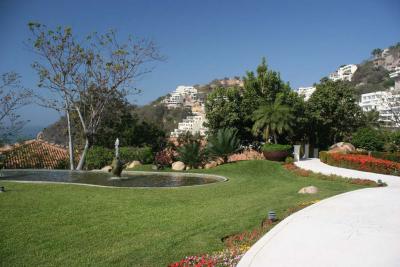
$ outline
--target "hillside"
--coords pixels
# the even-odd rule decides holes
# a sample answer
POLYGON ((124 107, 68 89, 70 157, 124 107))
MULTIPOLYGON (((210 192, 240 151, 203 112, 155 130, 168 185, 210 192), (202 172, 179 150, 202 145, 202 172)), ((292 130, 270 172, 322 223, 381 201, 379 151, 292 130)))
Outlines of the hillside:
POLYGON ((208 83, 203 85, 199 85, 197 84, 193 86, 199 91, 199 92, 207 94, 211 92, 215 89, 221 87, 225 88, 229 87, 240 86, 238 87, 243 87, 243 82, 240 77, 236 76, 232 78, 230 78, 226 77, 222 79, 215 79, 208 83))
POLYGON ((353 75, 351 83, 355 86, 357 95, 359 95, 372 92, 388 90, 390 88, 394 86, 394 80, 389 77, 389 73, 393 71, 398 67, 400 67, 400 43, 397 44, 388 48, 383 49, 377 48, 373 49, 371 53, 372 58, 366 60, 360 64, 358 64, 358 69, 353 75))
POLYGON ((351 83, 355 86, 357 94, 359 95, 372 92, 379 91, 383 91, 387 90, 394 85, 394 80, 389 77, 389 71, 382 66, 376 66, 373 61, 365 61, 359 65, 357 70, 353 75, 351 83))

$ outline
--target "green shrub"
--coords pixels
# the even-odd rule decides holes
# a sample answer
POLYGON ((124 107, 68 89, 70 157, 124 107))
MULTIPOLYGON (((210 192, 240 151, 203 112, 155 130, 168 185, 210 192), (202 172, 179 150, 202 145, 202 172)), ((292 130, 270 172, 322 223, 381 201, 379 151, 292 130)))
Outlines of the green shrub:
POLYGON ((200 142, 196 141, 185 144, 185 145, 182 146, 177 150, 179 154, 178 158, 187 165, 192 168, 198 167, 202 162, 204 158, 204 154, 201 148, 200 142))
POLYGON ((153 162, 154 158, 151 147, 121 147, 119 152, 120 154, 120 159, 124 162, 130 162, 135 160, 139 161, 144 164, 149 164, 153 162))
POLYGON ((352 144, 356 146, 358 148, 364 149, 370 151, 381 151, 383 148, 384 144, 384 140, 383 136, 381 132, 375 129, 371 128, 361 128, 354 133, 352 137, 352 144))
POLYGON ((294 162, 294 161, 293 157, 288 156, 287 158, 286 156, 285 162, 286 164, 290 164, 294 162))
POLYGON ((391 153, 389 152, 382 152, 375 151, 371 152, 371 154, 373 157, 383 159, 392 161, 400 163, 400 153, 398 152, 391 153))
POLYGON ((384 146, 384 150, 388 152, 399 152, 400 150, 400 131, 398 131, 388 132, 390 131, 386 132, 386 142, 384 146))
POLYGON ((320 161, 324 163, 327 163, 327 159, 328 155, 327 151, 320 151, 319 154, 320 161))
POLYGON ((113 159, 114 153, 111 149, 109 149, 102 147, 98 146, 94 146, 89 149, 86 156, 85 163, 85 168, 90 170, 93 169, 100 169, 105 166, 110 165, 113 159))
POLYGON ((64 158, 66 159, 59 160, 54 168, 55 169, 69 169, 70 165, 69 158, 64 158))
POLYGON ((268 152, 283 151, 288 151, 290 152, 292 148, 292 146, 290 145, 272 144, 264 144, 262 148, 262 151, 268 152))
POLYGON ((236 129, 227 128, 221 129, 215 134, 209 137, 207 146, 206 151, 210 157, 215 158, 221 158, 225 164, 228 160, 229 155, 233 154, 239 150, 240 146, 240 141, 237 135, 238 131, 236 129))

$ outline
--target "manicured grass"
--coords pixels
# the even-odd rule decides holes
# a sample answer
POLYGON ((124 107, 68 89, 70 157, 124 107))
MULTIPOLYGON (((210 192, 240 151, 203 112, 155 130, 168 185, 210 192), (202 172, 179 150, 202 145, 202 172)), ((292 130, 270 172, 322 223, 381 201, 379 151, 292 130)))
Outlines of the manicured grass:
POLYGON ((287 209, 302 202, 323 198, 362 187, 339 181, 326 181, 308 177, 300 177, 284 169, 280 164, 266 161, 245 161, 225 165, 209 170, 197 170, 197 172, 218 174, 228 177, 229 181, 204 186, 160 189, 102 188, 73 185, 51 184, 26 184, 7 182, 0 182, 9 191, 0 195, 0 265, 9 266, 80 266, 84 265, 103 266, 113 265, 134 266, 164 266, 185 256, 211 252, 223 249, 222 237, 259 226, 269 210, 274 209, 279 216, 283 216, 287 209), (297 195, 299 188, 313 184, 321 190, 315 195, 297 195))

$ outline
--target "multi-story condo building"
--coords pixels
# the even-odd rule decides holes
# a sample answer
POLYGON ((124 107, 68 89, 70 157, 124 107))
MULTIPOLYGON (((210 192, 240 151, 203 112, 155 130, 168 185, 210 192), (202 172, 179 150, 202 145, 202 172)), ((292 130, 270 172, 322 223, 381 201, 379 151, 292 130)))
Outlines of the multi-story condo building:
POLYGON ((182 134, 189 132, 194 135, 196 134, 200 134, 201 136, 205 136, 207 129, 204 125, 205 120, 205 114, 203 113, 195 113, 195 115, 186 117, 183 121, 178 124, 178 128, 171 132, 170 136, 173 137, 177 137, 182 134))
POLYGON ((169 108, 175 108, 185 106, 190 106, 190 107, 195 103, 201 103, 203 102, 203 98, 198 95, 197 89, 191 86, 178 86, 174 92, 172 92, 168 98, 164 99, 163 103, 169 108))
POLYGON ((357 69, 357 65, 353 64, 348 64, 350 65, 345 65, 341 67, 337 70, 329 75, 329 79, 333 80, 334 81, 342 80, 345 81, 351 81, 353 75, 356 71, 357 69))
POLYGON ((359 104, 363 111, 368 111, 375 110, 379 112, 379 120, 385 124, 383 125, 395 127, 400 127, 399 123, 398 118, 400 114, 400 93, 393 88, 389 91, 379 91, 371 93, 363 94, 361 95, 361 99, 359 104))
POLYGON ((400 66, 397 66, 392 73, 389 74, 390 78, 394 79, 395 81, 395 88, 393 88, 397 91, 400 91, 400 66))
POLYGON ((166 104, 168 108, 174 108, 182 106, 184 101, 184 98, 182 94, 175 92, 173 92, 167 100, 166 98, 165 104, 166 104))
POLYGON ((298 94, 302 96, 304 96, 304 100, 307 101, 315 91, 316 89, 316 87, 299 87, 297 91, 298 94))

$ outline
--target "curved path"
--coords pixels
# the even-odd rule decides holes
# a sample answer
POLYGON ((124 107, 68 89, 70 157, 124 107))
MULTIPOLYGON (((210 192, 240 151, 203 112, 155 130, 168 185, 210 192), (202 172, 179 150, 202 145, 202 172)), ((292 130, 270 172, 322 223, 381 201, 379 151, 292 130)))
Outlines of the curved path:
POLYGON ((258 241, 244 256, 239 263, 239 267, 299 266, 303 267, 356 266, 386 266, 391 267, 400 266, 400 177, 363 172, 334 167, 322 163, 317 159, 310 159, 296 163, 299 167, 316 172, 339 175, 351 178, 360 178, 376 180, 380 179, 389 185, 384 188, 367 188, 346 193, 323 200, 288 217, 276 226, 258 241))

